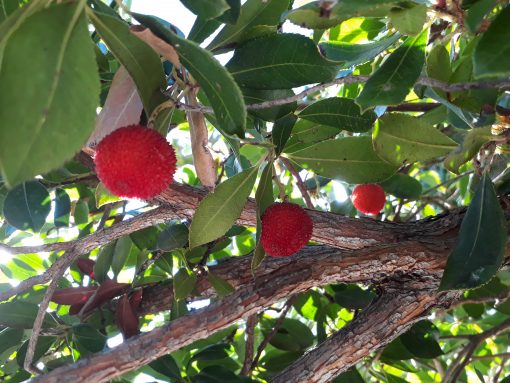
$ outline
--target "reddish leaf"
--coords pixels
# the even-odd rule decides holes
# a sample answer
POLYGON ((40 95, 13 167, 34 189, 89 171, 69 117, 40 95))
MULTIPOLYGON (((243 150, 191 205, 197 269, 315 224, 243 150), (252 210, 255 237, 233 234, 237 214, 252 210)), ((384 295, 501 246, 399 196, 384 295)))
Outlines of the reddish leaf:
POLYGON ((119 301, 117 306, 116 315, 116 323, 125 338, 129 338, 139 333, 139 320, 132 308, 129 300, 126 293, 119 301))
POLYGON ((74 304, 76 305, 71 305, 69 311, 69 315, 77 315, 81 310, 84 305, 85 304, 74 304))
POLYGON ((129 299, 131 307, 134 313, 136 314, 141 303, 142 299, 143 291, 142 289, 137 289, 139 290, 135 290, 129 299))
POLYGON ((108 301, 126 292, 130 285, 126 283, 118 283, 108 279, 101 284, 97 290, 97 292, 92 299, 84 313, 85 314, 90 312, 96 308, 101 306, 108 301))
POLYGON ((91 278, 94 279, 94 273, 93 268, 94 270, 95 261, 92 260, 87 258, 81 258, 76 261, 77 268, 78 267, 83 274, 87 275, 91 278))
POLYGON ((70 305, 85 304, 88 300, 94 293, 97 290, 97 286, 90 286, 88 287, 84 287, 68 288, 56 290, 51 299, 54 303, 65 305, 70 305))

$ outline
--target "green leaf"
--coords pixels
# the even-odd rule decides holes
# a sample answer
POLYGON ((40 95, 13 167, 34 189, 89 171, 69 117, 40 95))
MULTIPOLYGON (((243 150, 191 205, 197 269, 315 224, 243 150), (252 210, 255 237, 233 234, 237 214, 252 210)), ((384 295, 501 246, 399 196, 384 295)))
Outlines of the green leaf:
POLYGON ((376 154, 373 149, 370 137, 361 136, 359 137, 350 137, 324 141, 313 145, 307 148, 294 152, 287 155, 292 161, 305 168, 311 170, 315 173, 330 178, 337 178, 346 182, 355 184, 366 183, 379 182, 389 177, 396 172, 397 167, 389 164, 381 160, 376 154))
POLYGON ((447 169, 454 173, 459 174, 459 170, 460 166, 472 159, 478 152, 483 145, 495 137, 492 134, 492 129, 491 125, 486 127, 472 129, 467 132, 461 145, 458 146, 445 158, 444 165, 447 169))
POLYGON ((357 97, 356 102, 363 110, 379 105, 396 105, 403 101, 419 77, 425 61, 425 51, 428 35, 428 29, 426 29, 415 37, 408 37, 404 43, 388 57, 380 67, 375 71, 365 85, 360 95, 357 97))
POLYGON ((237 21, 240 15, 241 7, 241 0, 226 0, 227 4, 231 8, 228 10, 219 17, 218 16, 217 20, 223 23, 231 24, 235 24, 237 21))
POLYGON ((36 181, 30 181, 21 184, 9 191, 5 199, 3 213, 9 224, 20 230, 26 230, 30 229, 35 232, 41 230, 51 209, 51 199, 49 194, 45 187, 40 183, 36 181))
POLYGON ((215 274, 209 271, 207 275, 207 278, 212 287, 214 288, 219 298, 221 298, 231 293, 235 290, 229 282, 221 278, 215 274))
POLYGON ((73 336, 76 343, 79 349, 81 350, 85 349, 91 353, 94 353, 102 351, 106 345, 107 338, 92 326, 88 324, 77 324, 72 327, 73 336))
POLYGON ((205 19, 211 19, 217 17, 221 15, 230 8, 225 0, 181 0, 182 3, 191 11, 199 17, 205 19))
POLYGON ((159 55, 147 44, 132 33, 129 29, 129 25, 121 19, 99 12, 95 12, 89 14, 94 27, 118 61, 125 67, 135 84, 145 109, 147 115, 150 115, 154 109, 166 99, 160 91, 166 87, 165 76, 159 55))
POLYGON ((87 202, 84 200, 78 200, 74 208, 73 217, 74 215, 74 223, 79 226, 80 225, 89 223, 88 222, 89 208, 87 202))
POLYGON ((189 231, 187 226, 183 224, 175 224, 169 226, 158 235, 157 242, 157 248, 166 251, 170 251, 175 249, 184 247, 188 243, 189 231))
POLYGON ((447 154, 452 150, 456 148, 458 144, 433 126, 418 118, 403 114, 393 114, 386 114, 376 122, 373 132, 373 140, 375 150, 380 157, 390 163, 397 165, 430 159, 443 156, 447 154))
MULTIPOLYGON (((244 99, 247 105, 286 98, 294 96, 294 92, 290 89, 267 90, 244 88, 242 88, 244 99)), ((266 121, 274 121, 291 113, 297 108, 297 102, 295 102, 269 108, 250 110, 249 113, 254 116, 266 121)))
POLYGON ((190 249, 212 241, 224 235, 228 229, 232 226, 241 213, 251 192, 257 176, 258 167, 253 167, 236 175, 217 186, 214 192, 206 196, 200 203, 195 212, 190 229, 190 237, 189 237, 190 249))
MULTIPOLYGON (((0 304, 0 325, 8 327, 30 329, 32 328, 38 311, 38 305, 20 301, 13 301, 0 304)), ((55 322, 49 314, 46 314, 43 321, 43 328, 50 328, 56 326, 55 322)))
POLYGON ((353 44, 340 41, 331 41, 319 43, 319 47, 325 56, 327 58, 334 61, 341 62, 343 67, 349 67, 364 63, 369 61, 387 49, 399 39, 400 35, 396 33, 391 36, 374 42, 363 44, 353 44))
POLYGON ((188 35, 187 39, 195 42, 199 44, 209 37, 213 32, 221 26, 221 22, 217 20, 213 19, 205 20, 198 17, 195 21, 188 35))
POLYGON ((313 41, 305 36, 297 34, 271 34, 246 42, 236 49, 232 58, 226 65, 227 69, 231 72, 237 82, 243 87, 258 89, 280 89, 291 88, 313 83, 324 82, 332 80, 338 72, 339 64, 329 61, 322 57, 313 41))
POLYGON ((219 365, 213 365, 201 369, 199 373, 192 378, 193 383, 249 383, 254 381, 246 377, 240 377, 235 374, 230 370, 223 366, 219 365))
POLYGON ((383 187, 384 191, 395 196, 399 198, 410 200, 415 200, 420 198, 422 191, 422 187, 419 181, 409 175, 400 173, 396 173, 391 177, 384 181, 380 183, 380 186, 383 187))
POLYGON ((358 285, 352 284, 347 285, 335 285, 331 287, 335 291, 334 298, 335 302, 346 308, 346 309, 353 310, 366 308, 374 299, 376 295, 373 291, 361 289, 358 285))
POLYGON ((290 114, 279 119, 274 123, 271 136, 273 144, 275 145, 275 154, 278 155, 282 152, 290 136, 294 126, 297 120, 297 118, 294 114, 290 114))
MULTIPOLYGON (((277 332, 270 342, 271 345, 281 350, 290 351, 303 351, 312 346, 315 338, 311 330, 302 322, 296 319, 286 318, 277 332)), ((261 322, 261 326, 262 331, 265 336, 274 328, 276 320, 275 318, 270 318, 264 317, 261 322)))
POLYGON ((242 138, 244 134, 246 119, 246 110, 241 91, 230 75, 220 63, 207 51, 195 43, 180 37, 169 29, 166 28, 153 17, 137 14, 133 14, 134 17, 153 32, 157 36, 172 45, 178 52, 181 63, 190 73, 199 84, 206 95, 214 111, 217 122, 221 131, 231 135, 235 134, 242 138))
MULTIPOLYGON (((21 343, 23 336, 24 332, 22 329, 8 328, 4 328, 0 333, 0 355, 9 349, 21 343)), ((0 363, 4 362, 0 360, 0 363)))
POLYGON ((114 242, 110 243, 102 248, 97 255, 96 262, 94 266, 94 271, 95 279, 101 284, 107 277, 108 272, 111 266, 115 248, 116 242, 115 240, 114 242))
POLYGON ((112 194, 101 181, 99 183, 96 188, 95 193, 96 207, 98 208, 104 205, 122 200, 123 199, 119 197, 112 194))
POLYGON ((423 320, 413 325, 405 334, 400 337, 405 347, 418 358, 425 358, 432 359, 444 354, 436 339, 439 337, 439 331, 431 321, 423 320))
POLYGON ((185 268, 180 268, 174 276, 173 283, 174 295, 174 299, 178 300, 182 300, 186 298, 193 290, 196 284, 197 276, 191 271, 185 268))
POLYGON ((178 366, 174 359, 171 355, 166 355, 159 358, 150 363, 149 366, 153 369, 159 373, 164 375, 170 378, 177 379, 181 379, 181 374, 178 366))
POLYGON ((510 21, 510 8, 506 6, 492 22, 487 30, 482 36, 475 48, 473 56, 473 62, 474 66, 473 70, 475 78, 483 78, 501 76, 510 76, 510 28, 508 28, 510 21))
POLYGON ((69 196, 64 189, 58 188, 55 191, 55 199, 54 222, 56 227, 69 227, 69 220, 71 208, 71 201, 69 196))
POLYGON ((466 25, 472 33, 476 33, 483 19, 497 4, 497 0, 480 0, 475 3, 467 10, 465 20, 466 25))
POLYGON ((209 50, 214 52, 230 48, 243 39, 244 35, 253 27, 261 25, 265 26, 278 25, 280 21, 281 14, 288 9, 289 4, 289 0, 268 0, 263 2, 259 0, 248 0, 242 5, 239 17, 234 25, 227 25, 223 27, 207 48, 209 50))
POLYGON ((369 17, 384 17, 388 15, 390 11, 396 4, 401 2, 401 0, 344 0, 337 3, 332 10, 332 14, 341 16, 347 19, 360 16, 369 17))
POLYGON ((304 28, 315 29, 327 29, 335 26, 341 23, 346 18, 335 15, 325 14, 322 9, 320 1, 313 1, 298 8, 292 10, 287 13, 286 18, 294 24, 304 28))
MULTIPOLYGON (((34 364, 46 353, 57 339, 56 337, 52 336, 41 336, 37 339, 37 343, 36 345, 33 360, 34 364)), ((17 352, 16 361, 19 366, 23 368, 29 341, 30 340, 26 340, 17 352)))
POLYGON ((448 259, 439 289, 442 291, 446 290, 463 289, 478 287, 488 282, 496 273, 500 267, 506 253, 507 233, 506 219, 489 176, 485 173, 477 187, 476 191, 469 206, 460 228, 457 244, 448 259))
POLYGON ((365 132, 371 129, 377 117, 373 111, 368 111, 361 114, 359 108, 352 99, 336 97, 319 100, 308 106, 299 113, 299 117, 303 119, 338 128, 339 131, 344 130, 352 132, 365 132))
POLYGON ((111 262, 111 267, 115 278, 116 278, 124 266, 127 260, 131 250, 133 243, 129 236, 125 236, 118 239, 116 242, 111 262))
POLYGON ((351 367, 346 371, 344 372, 334 379, 333 379, 332 383, 362 383, 366 382, 364 380, 358 371, 355 367, 351 367))
POLYGON ((19 0, 0 0, 0 23, 8 17, 8 16, 19 8, 19 0))
POLYGON ((0 93, 0 120, 2 124, 0 131, 0 169, 5 182, 11 186, 58 167, 73 156, 84 144, 94 128, 99 92, 99 80, 93 45, 87 29, 87 22, 83 12, 83 3, 73 2, 51 6, 28 17, 10 36, 3 51, 0 74, 2 89, 0 93), (30 67, 37 62, 37 76, 27 76, 26 68, 30 67), (31 113, 26 113, 28 105, 31 113))
POLYGON ((293 127, 291 136, 284 147, 283 151, 287 153, 291 153, 308 147, 315 143, 320 142, 334 137, 341 131, 336 127, 332 127, 323 125, 310 121, 299 119, 293 127))
POLYGON ((390 10, 389 18, 394 27, 403 34, 408 35, 415 35, 421 32, 427 17, 427 5, 423 4, 418 4, 410 2, 402 2, 390 10))

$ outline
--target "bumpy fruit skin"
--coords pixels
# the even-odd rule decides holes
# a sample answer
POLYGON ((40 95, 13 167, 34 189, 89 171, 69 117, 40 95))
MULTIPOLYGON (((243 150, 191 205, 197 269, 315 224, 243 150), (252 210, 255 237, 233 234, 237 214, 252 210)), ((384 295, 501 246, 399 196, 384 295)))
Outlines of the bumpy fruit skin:
POLYGON ((362 184, 356 186, 353 191, 351 198, 352 202, 356 209, 365 214, 372 215, 376 215, 383 209, 385 204, 386 198, 383 188, 377 184, 362 184))
POLYGON ((283 202, 285 203, 276 203, 267 208, 262 218, 262 226, 261 243, 266 253, 271 256, 280 257, 284 257, 292 255, 306 245, 311 238, 313 227, 313 222, 305 210, 298 205, 291 203, 283 202))
POLYGON ((164 137, 154 130, 138 125, 130 125, 116 130, 104 138, 97 146, 94 160, 98 177, 108 190, 117 196, 144 200, 149 199, 159 194, 172 183, 176 167, 176 156, 173 148, 164 137))

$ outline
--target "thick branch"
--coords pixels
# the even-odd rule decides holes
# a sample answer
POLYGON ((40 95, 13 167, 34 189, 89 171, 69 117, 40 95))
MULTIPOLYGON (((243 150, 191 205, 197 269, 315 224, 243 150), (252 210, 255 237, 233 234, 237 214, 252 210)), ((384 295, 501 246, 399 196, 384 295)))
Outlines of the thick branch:
POLYGON ((436 294, 434 290, 416 290, 397 285, 394 289, 387 291, 373 304, 345 327, 326 340, 315 349, 306 354, 288 367, 272 379, 271 383, 297 382, 320 383, 330 382, 335 377, 360 361, 371 353, 383 347, 408 329, 411 325, 427 316, 432 308, 439 306, 448 306, 457 297, 458 293, 436 294))

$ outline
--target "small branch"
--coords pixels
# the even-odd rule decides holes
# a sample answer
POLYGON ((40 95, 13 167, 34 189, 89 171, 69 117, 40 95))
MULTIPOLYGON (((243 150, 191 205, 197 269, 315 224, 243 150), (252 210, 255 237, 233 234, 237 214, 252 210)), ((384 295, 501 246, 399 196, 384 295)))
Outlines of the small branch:
POLYGON ((254 335, 255 329, 257 322, 257 316, 258 315, 254 314, 247 318, 246 325, 246 331, 245 356, 243 366, 240 373, 241 375, 245 376, 249 375, 251 365, 253 360, 254 348, 254 339, 255 341, 254 335))
POLYGON ((474 360, 488 360, 498 358, 502 359, 506 359, 510 358, 510 352, 505 352, 507 353, 492 354, 488 355, 474 356, 470 359, 474 360))
POLYGON ((296 297, 296 294, 290 298, 286 302, 282 311, 279 317, 270 333, 266 336, 258 347, 257 352, 249 369, 248 372, 252 372, 255 369, 264 350, 282 326, 287 314, 291 307, 296 297))
POLYGON ((33 286, 51 281, 66 264, 71 264, 81 255, 87 253, 96 248, 128 234, 156 224, 161 223, 176 217, 174 210, 170 207, 164 206, 143 213, 126 221, 98 231, 86 237, 68 242, 63 242, 38 246, 33 246, 13 247, 1 245, 1 248, 13 254, 18 254, 33 253, 47 251, 60 251, 65 249, 66 253, 57 259, 43 274, 31 277, 23 281, 18 285, 7 291, 0 293, 0 302, 8 299, 13 296, 25 291, 33 286))
POLYGON ((284 157, 280 157, 280 159, 283 163, 285 166, 293 176, 296 182, 296 184, 301 193, 304 200, 305 200, 306 206, 310 209, 314 209, 314 206, 312 202, 309 194, 304 183, 301 178, 299 174, 296 170, 292 164, 288 159, 284 157))
MULTIPOLYGON (((310 95, 336 85, 359 83, 368 81, 371 76, 346 76, 334 80, 330 82, 319 84, 311 87, 293 96, 254 104, 247 105, 247 110, 254 110, 265 109, 283 105, 299 101, 310 95)), ((479 89, 489 89, 496 88, 505 89, 510 87, 510 79, 505 78, 501 79, 475 81, 471 82, 451 84, 427 77, 422 77, 417 80, 416 84, 436 88, 448 92, 465 91, 479 89)), ((213 113, 212 108, 201 106, 194 106, 181 103, 177 103, 177 107, 184 110, 191 111, 195 111, 205 113, 213 113)))

